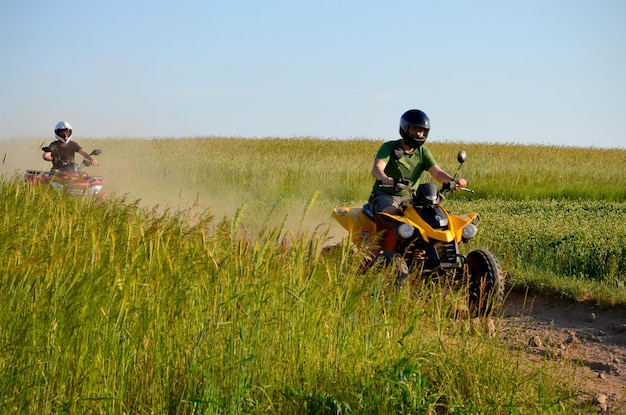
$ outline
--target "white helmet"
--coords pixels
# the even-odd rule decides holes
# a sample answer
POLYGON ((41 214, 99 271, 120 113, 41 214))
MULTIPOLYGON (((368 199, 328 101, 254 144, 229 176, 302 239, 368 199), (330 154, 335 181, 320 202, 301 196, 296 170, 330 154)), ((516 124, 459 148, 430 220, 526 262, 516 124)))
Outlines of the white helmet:
POLYGON ((71 139, 72 132, 72 128, 70 124, 65 121, 61 121, 56 124, 56 125, 54 130, 56 138, 61 141, 65 142, 69 142, 71 139), (69 130, 69 136, 65 137, 58 134, 59 130, 69 130))

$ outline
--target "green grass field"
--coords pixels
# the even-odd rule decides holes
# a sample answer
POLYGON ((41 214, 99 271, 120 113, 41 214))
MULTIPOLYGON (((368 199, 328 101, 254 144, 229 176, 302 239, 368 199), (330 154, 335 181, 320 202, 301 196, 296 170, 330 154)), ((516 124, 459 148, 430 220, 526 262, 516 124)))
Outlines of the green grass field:
MULTIPOLYGON (((184 414, 300 413, 358 413, 362 414, 437 413, 474 414, 585 413, 588 399, 575 393, 576 376, 548 360, 529 365, 521 349, 510 349, 505 338, 491 336, 485 322, 457 316, 462 294, 428 282, 397 291, 390 289, 386 275, 357 275, 358 262, 349 255, 349 246, 333 258, 320 256, 320 249, 347 236, 329 217, 332 207, 364 204, 372 187, 371 164, 380 141, 356 140, 201 138, 174 140, 80 140, 85 148, 101 147, 100 166, 88 171, 105 177, 110 198, 103 203, 66 196, 20 181, 25 168, 44 169, 38 142, 22 144, 0 142, 3 175, 0 185, 0 296, 2 337, 0 341, 0 413, 77 414, 167 413, 184 414)), ((479 211, 482 219, 478 237, 467 249, 486 247, 498 256, 507 274, 508 287, 618 306, 626 305, 625 278, 626 151, 461 143, 433 143, 429 146, 443 167, 453 172, 457 150, 466 149, 469 159, 461 171, 475 194, 456 193, 445 202, 452 213, 479 211)))

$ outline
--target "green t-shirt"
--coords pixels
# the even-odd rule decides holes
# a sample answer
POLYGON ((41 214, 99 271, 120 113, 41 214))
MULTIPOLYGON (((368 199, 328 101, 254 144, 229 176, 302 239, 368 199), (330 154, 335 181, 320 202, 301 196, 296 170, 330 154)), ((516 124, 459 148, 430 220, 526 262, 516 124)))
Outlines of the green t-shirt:
MULTIPOLYGON (((419 181, 422 172, 427 171, 437 163, 432 154, 427 147, 423 145, 416 149, 411 153, 404 152, 401 158, 396 161, 391 158, 391 154, 395 148, 402 149, 402 140, 388 141, 381 146, 376 155, 376 159, 385 160, 387 164, 384 170, 387 175, 395 179, 405 179, 409 180, 412 187, 416 187, 419 181)), ((409 195, 407 190, 399 191, 392 187, 380 187, 382 181, 376 180, 372 192, 373 194, 388 193, 386 194, 409 195)))

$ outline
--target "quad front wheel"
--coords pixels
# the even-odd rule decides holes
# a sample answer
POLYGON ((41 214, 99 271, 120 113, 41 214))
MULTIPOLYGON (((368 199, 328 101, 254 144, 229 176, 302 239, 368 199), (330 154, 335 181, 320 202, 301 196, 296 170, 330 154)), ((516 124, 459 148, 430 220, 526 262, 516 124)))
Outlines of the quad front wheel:
POLYGON ((468 253, 466 264, 468 273, 469 289, 469 305, 471 311, 480 315, 489 313, 498 309, 502 304, 504 300, 504 276, 499 262, 495 256, 490 252, 486 250, 476 250, 468 253))

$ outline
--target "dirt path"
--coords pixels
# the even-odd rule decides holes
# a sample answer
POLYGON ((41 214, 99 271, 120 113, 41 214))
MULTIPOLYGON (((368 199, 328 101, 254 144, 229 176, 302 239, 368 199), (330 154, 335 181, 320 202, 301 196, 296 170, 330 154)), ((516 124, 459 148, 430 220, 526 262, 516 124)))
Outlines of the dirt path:
POLYGON ((579 303, 510 292, 505 303, 502 330, 504 335, 516 345, 525 344, 525 351, 531 359, 538 361, 545 359, 558 363, 565 363, 566 370, 571 368, 571 378, 581 391, 581 400, 591 401, 600 412, 615 413, 626 413, 626 309, 622 308, 601 309, 589 303, 579 303))

